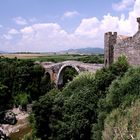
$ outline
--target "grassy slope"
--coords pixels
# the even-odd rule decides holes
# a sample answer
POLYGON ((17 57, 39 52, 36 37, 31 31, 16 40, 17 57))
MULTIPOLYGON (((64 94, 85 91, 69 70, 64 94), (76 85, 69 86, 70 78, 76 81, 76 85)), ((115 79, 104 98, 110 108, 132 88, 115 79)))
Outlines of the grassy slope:
POLYGON ((131 107, 126 108, 125 110, 121 109, 117 109, 112 112, 106 119, 105 122, 105 128, 103 132, 103 140, 128 140, 132 139, 139 140, 140 138, 140 106, 140 102, 139 100, 135 102, 137 103, 132 104, 131 107))

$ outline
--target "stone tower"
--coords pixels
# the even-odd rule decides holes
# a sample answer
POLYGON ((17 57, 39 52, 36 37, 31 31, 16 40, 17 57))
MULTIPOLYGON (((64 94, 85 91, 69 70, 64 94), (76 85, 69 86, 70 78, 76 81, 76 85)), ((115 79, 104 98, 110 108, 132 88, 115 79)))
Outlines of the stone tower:
POLYGON ((105 32, 104 39, 104 61, 105 67, 107 67, 111 64, 113 63, 114 55, 114 45, 116 44, 117 36, 117 32, 111 33, 113 32, 107 32, 106 34, 105 32))

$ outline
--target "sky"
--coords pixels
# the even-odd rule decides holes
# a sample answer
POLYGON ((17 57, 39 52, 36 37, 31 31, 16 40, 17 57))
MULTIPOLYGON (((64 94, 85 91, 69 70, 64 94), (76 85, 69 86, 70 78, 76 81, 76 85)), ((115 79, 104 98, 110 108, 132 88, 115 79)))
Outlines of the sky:
POLYGON ((109 31, 116 32, 119 34, 131 36, 137 32, 138 25, 135 18, 140 17, 140 0, 0 0, 0 51, 11 52, 53 52, 65 50, 70 49, 75 49, 80 48, 93 47, 104 48, 104 33, 109 31))

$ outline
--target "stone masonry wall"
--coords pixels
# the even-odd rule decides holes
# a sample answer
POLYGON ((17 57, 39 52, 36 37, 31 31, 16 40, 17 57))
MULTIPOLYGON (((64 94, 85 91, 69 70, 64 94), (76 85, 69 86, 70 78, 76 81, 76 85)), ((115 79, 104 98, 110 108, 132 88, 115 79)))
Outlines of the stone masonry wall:
POLYGON ((104 50, 104 62, 105 66, 107 66, 108 67, 113 61, 113 59, 114 55, 113 57, 114 52, 113 54, 114 50, 114 44, 116 44, 117 34, 116 32, 112 33, 113 32, 107 32, 109 33, 105 33, 104 40, 105 47, 104 50))
POLYGON ((116 61, 117 60, 119 56, 125 55, 130 65, 136 66, 140 65, 140 31, 139 31, 132 37, 130 37, 125 39, 121 41, 118 41, 114 46, 114 61, 116 61))
POLYGON ((105 49, 104 56, 104 62, 105 66, 109 66, 112 62, 117 61, 119 56, 125 55, 130 65, 135 66, 140 66, 140 16, 138 19, 137 17, 138 27, 138 31, 135 35, 131 37, 126 37, 124 36, 121 38, 118 37, 116 32, 114 33, 111 32, 105 33, 104 42, 104 51, 105 49))

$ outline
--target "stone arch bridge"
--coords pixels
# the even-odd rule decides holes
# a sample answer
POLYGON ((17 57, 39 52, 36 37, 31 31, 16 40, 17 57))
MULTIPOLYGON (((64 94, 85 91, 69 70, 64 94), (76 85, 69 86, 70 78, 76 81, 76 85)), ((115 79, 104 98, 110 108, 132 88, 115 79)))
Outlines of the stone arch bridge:
POLYGON ((52 83, 53 81, 58 88, 60 86, 63 85, 63 74, 66 68, 69 67, 74 68, 78 73, 82 72, 87 71, 95 73, 95 72, 103 67, 103 64, 95 64, 85 63, 78 61, 62 61, 64 62, 55 63, 47 62, 43 62, 39 64, 45 69, 45 73, 47 76, 48 74, 52 83))

